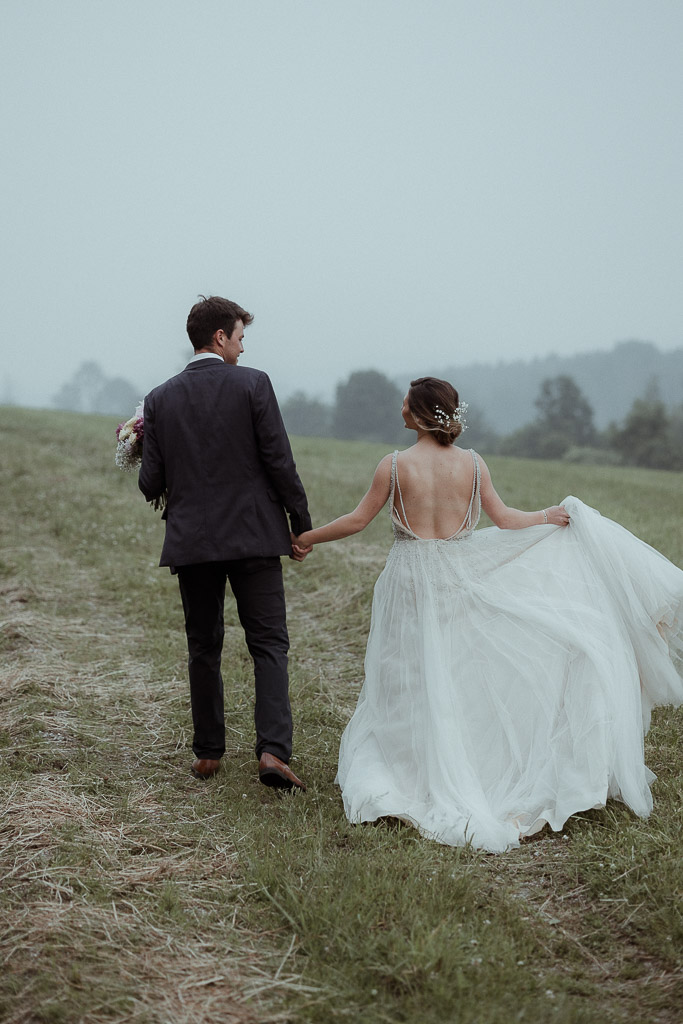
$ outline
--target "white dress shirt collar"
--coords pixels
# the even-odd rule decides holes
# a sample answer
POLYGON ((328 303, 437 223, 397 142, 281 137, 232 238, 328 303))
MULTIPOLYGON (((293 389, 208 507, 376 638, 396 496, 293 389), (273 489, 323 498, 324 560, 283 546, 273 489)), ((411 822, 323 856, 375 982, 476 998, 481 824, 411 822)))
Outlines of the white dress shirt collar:
POLYGON ((190 359, 188 364, 199 360, 206 359, 210 358, 217 359, 222 362, 224 361, 221 356, 215 353, 209 353, 199 353, 194 356, 190 359))

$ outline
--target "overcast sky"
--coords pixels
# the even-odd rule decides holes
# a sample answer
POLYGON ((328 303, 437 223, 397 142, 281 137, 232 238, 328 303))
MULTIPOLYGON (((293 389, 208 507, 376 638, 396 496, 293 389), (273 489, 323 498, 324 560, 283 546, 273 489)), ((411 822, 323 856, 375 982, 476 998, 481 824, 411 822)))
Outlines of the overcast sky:
POLYGON ((145 391, 178 370, 191 354, 183 325, 198 293, 226 295, 255 313, 242 362, 268 370, 282 398, 298 388, 325 397, 354 369, 429 373, 443 366, 611 348, 616 340, 639 337, 668 350, 682 346, 683 3, 676 0, 66 0, 3 0, 0 60, 3 141, 0 159, 3 387, 19 403, 44 405, 84 358, 95 358, 109 376, 125 376, 145 391))

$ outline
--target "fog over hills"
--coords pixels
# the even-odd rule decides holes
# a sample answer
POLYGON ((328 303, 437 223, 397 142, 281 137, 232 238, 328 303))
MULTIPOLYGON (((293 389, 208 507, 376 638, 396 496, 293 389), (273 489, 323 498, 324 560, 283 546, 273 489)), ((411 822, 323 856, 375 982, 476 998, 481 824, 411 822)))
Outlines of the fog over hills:
MULTIPOLYGON (((482 412, 496 432, 507 434, 534 419, 536 415, 534 403, 543 380, 561 375, 572 376, 593 408, 596 427, 603 428, 613 421, 622 421, 636 398, 643 397, 655 383, 664 402, 670 406, 682 405, 683 401, 683 348, 664 352, 649 342, 631 340, 617 343, 611 351, 599 351, 565 356, 551 355, 529 361, 518 360, 490 365, 481 364, 455 365, 420 369, 414 376, 430 374, 450 380, 458 389, 461 399, 482 412)), ((409 383, 410 377, 404 376, 396 381, 402 389, 409 383)))

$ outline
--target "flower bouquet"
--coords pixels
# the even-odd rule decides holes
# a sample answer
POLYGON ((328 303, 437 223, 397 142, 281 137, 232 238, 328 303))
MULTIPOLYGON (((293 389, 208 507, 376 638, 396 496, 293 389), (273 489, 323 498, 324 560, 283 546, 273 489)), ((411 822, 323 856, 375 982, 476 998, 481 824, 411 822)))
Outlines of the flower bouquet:
MULTIPOLYGON (((141 402, 137 407, 133 416, 127 421, 118 425, 116 432, 117 443, 115 455, 115 463, 121 469, 129 472, 139 469, 142 459, 144 428, 144 406, 141 402)), ((150 502, 155 510, 164 509, 166 504, 166 491, 163 494, 150 502)))
POLYGON ((133 416, 127 421, 118 425, 116 430, 117 444, 115 456, 115 464, 124 471, 132 471, 139 468, 142 458, 142 450, 144 431, 144 418, 143 403, 139 403, 133 416))

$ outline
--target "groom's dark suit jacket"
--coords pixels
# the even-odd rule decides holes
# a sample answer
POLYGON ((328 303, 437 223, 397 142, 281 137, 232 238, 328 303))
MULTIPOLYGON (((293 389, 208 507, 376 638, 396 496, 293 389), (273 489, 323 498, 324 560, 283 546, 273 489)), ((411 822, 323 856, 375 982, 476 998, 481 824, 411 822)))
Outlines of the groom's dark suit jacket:
POLYGON ((305 492, 299 477, 271 382, 265 372, 208 358, 190 363, 182 372, 151 391, 145 400, 143 454, 138 486, 149 501, 167 490, 166 533, 159 565, 179 566, 252 557, 285 555, 291 552, 290 533, 285 512, 289 513, 292 531, 296 534, 312 527, 305 492))

